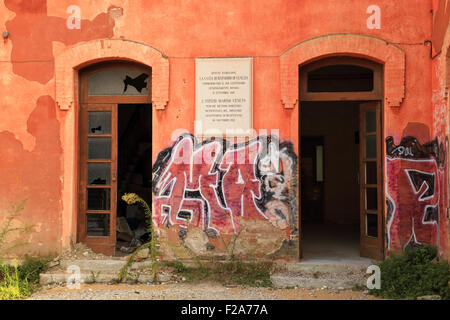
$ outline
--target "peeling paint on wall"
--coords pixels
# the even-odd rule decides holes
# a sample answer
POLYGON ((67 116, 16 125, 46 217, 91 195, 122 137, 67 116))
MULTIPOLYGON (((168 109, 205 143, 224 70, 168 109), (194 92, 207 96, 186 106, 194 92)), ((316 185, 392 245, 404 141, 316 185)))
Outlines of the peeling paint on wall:
POLYGON ((54 72, 53 41, 58 41, 68 45, 72 45, 84 41, 113 37, 114 20, 107 12, 99 13, 92 21, 86 20, 81 20, 82 29, 68 29, 66 25, 66 18, 50 16, 47 15, 47 0, 5 0, 5 6, 10 10, 17 14, 13 19, 6 22, 6 27, 9 33, 12 44, 11 61, 13 65, 13 72, 31 81, 35 81, 44 84, 53 78, 54 72), (51 30, 55 32, 49 32, 51 30))
POLYGON ((36 138, 36 144, 33 150, 29 151, 25 150, 21 142, 15 138, 13 134, 7 131, 0 131, 0 144, 1 148, 0 157, 0 177, 4 183, 0 183, 0 214, 9 209, 11 205, 27 198, 26 206, 21 214, 26 218, 26 222, 36 226, 35 233, 31 234, 34 241, 24 248, 30 252, 37 250, 43 253, 55 252, 60 249, 62 216, 61 211, 61 194, 62 184, 60 179, 62 170, 62 150, 60 138, 60 124, 56 117, 55 101, 49 96, 42 96, 37 99, 35 108, 28 118, 27 125, 28 132, 36 138), (44 243, 46 247, 38 248, 39 243, 44 243))

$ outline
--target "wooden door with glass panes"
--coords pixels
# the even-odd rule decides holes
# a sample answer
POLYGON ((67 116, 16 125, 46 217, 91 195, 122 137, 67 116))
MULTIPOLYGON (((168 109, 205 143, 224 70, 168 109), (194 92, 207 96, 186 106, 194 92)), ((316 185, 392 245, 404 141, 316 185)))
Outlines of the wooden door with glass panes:
POLYGON ((360 208, 360 255, 366 257, 379 260, 383 259, 383 232, 382 227, 383 223, 382 208, 383 191, 382 184, 382 164, 381 157, 382 153, 381 144, 381 108, 379 102, 360 104, 360 208))
POLYGON ((107 255, 114 255, 116 239, 116 223, 117 169, 117 104, 82 104, 80 118, 80 184, 79 215, 78 220, 79 228, 78 241, 86 244, 96 252, 103 253, 107 255))
POLYGON ((116 243, 117 187, 118 132, 118 110, 119 104, 151 104, 151 69, 145 66, 125 61, 113 61, 111 62, 104 62, 91 66, 80 71, 80 101, 79 124, 79 171, 77 241, 84 243, 96 252, 114 256, 116 243))

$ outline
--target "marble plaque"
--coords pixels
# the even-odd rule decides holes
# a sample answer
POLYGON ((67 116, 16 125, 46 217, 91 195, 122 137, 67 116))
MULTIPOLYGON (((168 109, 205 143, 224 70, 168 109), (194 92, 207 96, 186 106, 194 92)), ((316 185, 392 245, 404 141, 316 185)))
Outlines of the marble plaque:
POLYGON ((246 136, 251 134, 253 116, 252 112, 253 84, 253 62, 252 58, 198 58, 196 61, 196 115, 195 134, 198 136, 246 136))

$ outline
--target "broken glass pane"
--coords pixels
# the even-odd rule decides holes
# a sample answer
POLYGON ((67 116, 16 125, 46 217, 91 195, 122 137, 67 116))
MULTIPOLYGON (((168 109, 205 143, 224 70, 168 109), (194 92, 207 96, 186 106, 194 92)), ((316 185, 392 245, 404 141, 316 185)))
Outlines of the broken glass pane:
POLYGON ((88 163, 88 184, 91 185, 109 185, 110 183, 110 163, 88 163))
POLYGON ((88 96, 148 96, 149 92, 149 74, 140 70, 121 68, 110 69, 104 70, 88 75, 88 96))
POLYGON ((109 111, 103 112, 99 112, 95 111, 97 112, 89 112, 88 121, 89 130, 88 134, 110 134, 111 132, 111 112, 109 111))

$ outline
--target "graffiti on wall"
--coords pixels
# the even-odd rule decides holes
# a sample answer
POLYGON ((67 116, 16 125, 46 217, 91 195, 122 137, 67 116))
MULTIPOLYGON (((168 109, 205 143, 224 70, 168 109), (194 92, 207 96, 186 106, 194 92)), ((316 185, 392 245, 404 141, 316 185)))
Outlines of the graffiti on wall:
POLYGON ((393 137, 386 137, 386 177, 387 227, 386 238, 388 250, 402 250, 409 246, 418 246, 423 243, 439 246, 439 199, 442 186, 441 176, 446 162, 446 153, 448 142, 439 141, 438 138, 423 144, 415 137, 409 135, 403 137, 398 145, 395 145, 393 137))
POLYGON ((225 139, 212 139, 199 143, 190 133, 179 136, 173 146, 160 152, 153 167, 153 183, 154 223, 158 226, 169 227, 173 225, 180 226, 179 236, 181 240, 185 237, 188 223, 201 228, 209 238, 216 238, 223 234, 237 234, 239 230, 239 219, 263 219, 277 228, 285 230, 293 238, 297 233, 296 198, 296 183, 297 157, 290 142, 280 142, 274 136, 260 136, 250 141, 239 144, 231 144, 225 139))

